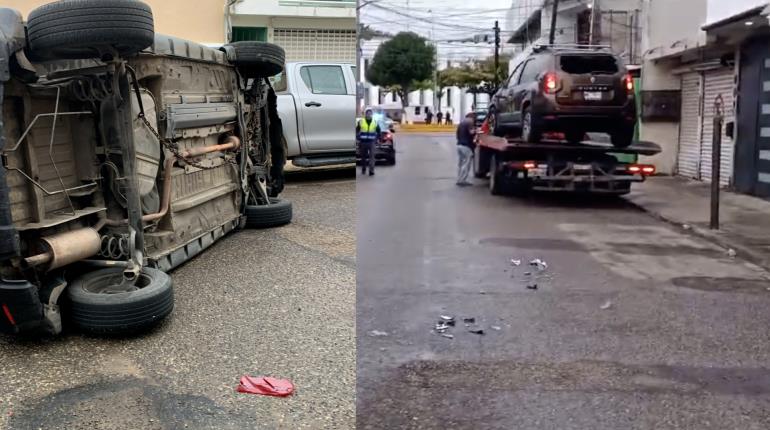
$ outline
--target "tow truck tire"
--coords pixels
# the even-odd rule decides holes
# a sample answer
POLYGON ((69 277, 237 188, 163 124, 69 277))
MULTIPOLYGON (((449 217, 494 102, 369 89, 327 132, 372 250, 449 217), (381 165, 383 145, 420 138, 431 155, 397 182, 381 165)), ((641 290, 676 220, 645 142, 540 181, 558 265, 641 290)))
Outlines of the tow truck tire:
POLYGON ((41 6, 31 11, 28 18, 27 35, 29 50, 35 59, 80 59, 101 58, 113 49, 122 57, 135 54, 154 43, 154 21, 151 7, 138 0, 64 0, 41 6))
POLYGON ((156 324, 172 312, 174 299, 171 277, 161 270, 146 267, 140 272, 137 282, 138 290, 115 293, 99 292, 102 288, 121 280, 123 276, 123 268, 107 268, 86 273, 73 281, 68 288, 68 294, 71 320, 76 327, 85 332, 97 334, 128 334, 143 331, 156 324))
POLYGON ((482 147, 477 145, 475 149, 473 168, 474 177, 478 179, 486 178, 489 172, 490 160, 490 155, 488 150, 482 147))
POLYGON ((271 205, 250 205, 246 207, 246 228, 268 228, 282 226, 291 222, 293 214, 292 203, 289 201, 276 198, 270 198, 271 205))
POLYGON ((611 141, 614 147, 619 148, 626 148, 632 144, 634 135, 634 129, 629 129, 627 130, 620 130, 610 133, 611 141))
POLYGON ((238 69, 245 78, 265 78, 277 75, 284 70, 285 62, 285 50, 281 47, 271 43, 255 41, 240 41, 229 44, 234 50, 234 58, 232 62, 238 69))
POLYGON ((505 195, 507 191, 506 182, 498 161, 496 155, 493 154, 490 158, 489 169, 489 187, 491 195, 505 195))
POLYGON ((522 113, 522 134, 521 136, 524 141, 528 143, 539 143, 542 138, 542 131, 535 116, 529 107, 525 107, 522 113))

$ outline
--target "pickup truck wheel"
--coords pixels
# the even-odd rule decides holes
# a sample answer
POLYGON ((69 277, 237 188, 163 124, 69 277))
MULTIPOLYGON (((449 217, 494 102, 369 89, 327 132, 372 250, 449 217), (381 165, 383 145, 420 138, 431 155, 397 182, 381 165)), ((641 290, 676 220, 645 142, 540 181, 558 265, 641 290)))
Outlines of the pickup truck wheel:
POLYGON ((253 41, 242 41, 229 44, 234 48, 235 57, 232 61, 244 77, 251 78, 264 78, 274 76, 280 73, 284 70, 285 60, 285 50, 281 47, 272 43, 253 41))
POLYGON ((533 114, 530 108, 528 107, 524 109, 522 116, 522 129, 521 136, 524 141, 528 143, 539 143, 542 137, 542 131, 533 114))
POLYGON ((121 56, 130 56, 154 44, 154 22, 151 8, 143 2, 134 0, 64 0, 41 6, 31 11, 28 18, 27 35, 30 52, 34 58, 47 59, 78 59, 101 58, 115 50, 121 56))
POLYGON ((246 207, 246 215, 247 219, 246 224, 246 228, 266 228, 275 227, 287 224, 291 222, 293 214, 291 201, 274 198, 270 198, 271 205, 250 205, 246 207))
POLYGON ((135 333, 150 328, 172 312, 173 308, 173 291, 171 277, 158 269, 144 267, 133 285, 121 285, 123 278, 123 268, 107 268, 86 273, 73 281, 68 288, 71 321, 82 331, 99 334, 114 334, 135 333))
POLYGON ((489 151, 482 147, 477 145, 475 149, 473 168, 474 177, 480 179, 486 178, 489 172, 490 160, 489 151))

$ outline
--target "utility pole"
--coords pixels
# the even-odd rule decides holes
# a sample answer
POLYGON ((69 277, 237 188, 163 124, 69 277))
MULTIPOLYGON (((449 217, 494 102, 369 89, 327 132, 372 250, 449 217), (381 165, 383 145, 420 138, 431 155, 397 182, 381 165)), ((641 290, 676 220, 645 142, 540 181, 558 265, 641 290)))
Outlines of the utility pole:
POLYGON ((551 22, 549 38, 549 44, 553 45, 555 42, 556 21, 557 16, 559 0, 553 0, 553 4, 551 16, 551 22))
POLYGON ((589 45, 594 45, 594 32, 596 11, 598 6, 596 0, 592 0, 591 6, 591 10, 589 34, 589 45))
POLYGON ((495 88, 499 88, 499 72, 500 68, 499 63, 499 53, 501 44, 499 23, 496 19, 494 29, 495 45, 494 68, 495 66, 494 75, 494 82, 495 88))

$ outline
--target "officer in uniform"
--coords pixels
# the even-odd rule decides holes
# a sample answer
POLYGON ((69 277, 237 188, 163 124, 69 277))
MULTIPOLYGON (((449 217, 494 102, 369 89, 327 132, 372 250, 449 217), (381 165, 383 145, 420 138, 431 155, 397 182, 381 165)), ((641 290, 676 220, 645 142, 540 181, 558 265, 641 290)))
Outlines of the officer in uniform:
POLYGON ((362 174, 366 173, 368 163, 370 177, 374 175, 375 159, 375 147, 380 138, 381 130, 377 121, 372 118, 373 112, 371 108, 366 108, 364 119, 360 120, 356 127, 356 131, 357 141, 359 145, 362 162, 362 174))

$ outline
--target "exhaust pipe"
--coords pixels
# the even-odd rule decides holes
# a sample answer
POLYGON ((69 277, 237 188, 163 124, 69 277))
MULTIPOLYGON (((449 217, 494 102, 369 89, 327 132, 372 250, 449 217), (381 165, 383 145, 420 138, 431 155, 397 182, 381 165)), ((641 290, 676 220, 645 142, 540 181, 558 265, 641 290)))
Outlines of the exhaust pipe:
POLYGON ((93 228, 84 228, 41 238, 41 245, 46 251, 40 254, 31 256, 24 259, 24 262, 27 267, 34 267, 47 265, 45 270, 49 271, 91 257, 99 252, 101 244, 101 238, 97 230, 93 228))

